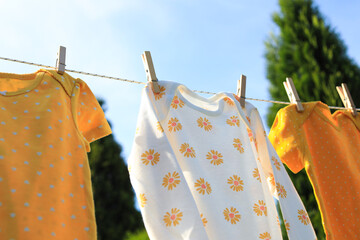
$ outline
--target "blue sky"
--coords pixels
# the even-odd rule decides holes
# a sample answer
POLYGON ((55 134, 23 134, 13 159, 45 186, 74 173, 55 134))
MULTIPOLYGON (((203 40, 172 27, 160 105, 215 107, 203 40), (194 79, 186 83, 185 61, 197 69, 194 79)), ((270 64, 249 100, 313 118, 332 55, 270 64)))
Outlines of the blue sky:
MULTIPOLYGON (((158 0, 149 1, 143 0, 124 1, 120 0, 65 0, 61 1, 47 0, 22 1, 18 0, 0 0, 0 56, 51 65, 55 65, 56 53, 61 44, 67 48, 67 68, 146 82, 146 78, 140 54, 146 50, 151 51, 158 79, 180 82, 192 89, 214 92, 235 92, 237 81, 242 73, 247 76, 247 90, 246 95, 253 98, 270 99, 266 77, 264 54, 265 50, 264 43, 269 33, 277 30, 271 19, 271 14, 279 8, 276 0, 259 1, 225 0, 170 0, 166 1, 158 0)), ((123 158, 127 157, 130 151, 135 131, 142 86, 133 84, 74 74, 70 74, 86 81, 96 95, 104 99, 107 104, 106 114, 112 125, 115 138, 124 148, 123 158)), ((349 55, 360 64, 360 32, 356 29, 360 24, 360 2, 353 0, 338 1, 332 0, 320 0, 315 2, 327 20, 340 34, 348 48, 349 55)), ((8 62, 0 60, 0 72, 27 73, 36 72, 37 67, 8 62)), ((268 104, 251 101, 259 110, 265 120, 268 104)))

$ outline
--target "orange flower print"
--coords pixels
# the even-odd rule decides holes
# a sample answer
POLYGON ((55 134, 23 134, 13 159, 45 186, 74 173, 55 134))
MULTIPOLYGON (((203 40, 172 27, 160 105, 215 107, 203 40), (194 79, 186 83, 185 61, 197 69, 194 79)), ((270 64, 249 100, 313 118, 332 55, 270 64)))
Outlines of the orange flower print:
POLYGON ((280 223, 278 215, 276 218, 277 220, 277 225, 280 226, 280 223))
POLYGON ((166 213, 163 218, 163 220, 168 228, 170 226, 172 225, 174 226, 178 225, 181 220, 182 220, 183 214, 180 210, 176 208, 172 208, 171 211, 171 213, 167 212, 166 213))
POLYGON ((258 139, 254 138, 254 143, 257 153, 258 151, 258 145, 257 140, 258 139))
POLYGON ((206 218, 202 216, 204 215, 201 213, 200 216, 203 223, 203 226, 206 227, 207 222, 208 222, 206 218))
POLYGON ((147 200, 144 193, 140 194, 139 195, 139 203, 141 207, 145 207, 147 200))
POLYGON ((168 126, 169 132, 175 131, 174 132, 178 131, 182 129, 182 127, 181 122, 180 124, 177 118, 171 118, 168 123, 168 126))
POLYGON ((206 156, 208 160, 212 160, 211 161, 210 163, 214 165, 221 165, 219 164, 223 163, 223 159, 221 158, 223 158, 222 154, 217 151, 213 150, 209 151, 211 152, 208 152, 206 156))
POLYGON ((274 175, 271 173, 270 173, 268 178, 267 179, 268 181, 271 185, 274 190, 275 187, 275 182, 274 175))
POLYGON ((274 167, 275 166, 277 170, 280 170, 280 163, 273 155, 271 159, 274 163, 274 167))
POLYGON ((240 101, 240 98, 235 94, 233 94, 234 98, 238 101, 240 101))
POLYGON ((197 120, 198 125, 200 128, 204 128, 205 131, 210 131, 212 128, 213 127, 207 118, 205 118, 199 117, 197 120))
POLYGON ((227 208, 223 211, 224 216, 226 221, 231 222, 231 224, 235 224, 240 221, 241 217, 241 216, 237 210, 235 209, 237 208, 231 207, 230 210, 227 208))
POLYGON ((248 135, 251 142, 254 140, 253 135, 253 134, 250 128, 247 128, 248 135))
POLYGON ((258 168, 254 168, 253 175, 253 177, 257 179, 257 180, 261 182, 260 174, 258 168))
POLYGON ((188 157, 195 158, 195 150, 191 147, 190 147, 188 143, 183 143, 180 148, 180 152, 184 154, 185 157, 188 157))
POLYGON ((240 121, 238 117, 237 116, 234 116, 230 117, 230 119, 228 119, 227 118, 226 123, 231 126, 235 126, 235 125, 239 127, 240 123, 240 121))
POLYGON ((307 213, 303 210, 298 210, 298 219, 305 225, 306 225, 310 224, 310 220, 307 213))
POLYGON ((236 175, 233 175, 233 176, 229 178, 227 183, 230 184, 230 188, 234 191, 238 192, 239 191, 243 191, 243 186, 244 184, 240 177, 236 175))
POLYGON ((157 123, 157 131, 158 129, 161 133, 165 131, 164 130, 159 121, 157 123))
POLYGON ((168 188, 168 190, 171 190, 177 186, 180 182, 180 176, 178 172, 174 171, 175 172, 171 173, 170 172, 164 176, 162 185, 163 186, 168 188))
POLYGON ((160 100, 163 96, 164 94, 165 96, 165 90, 166 90, 164 86, 160 86, 159 84, 160 92, 158 93, 154 93, 155 100, 160 100))
POLYGON ((242 144, 239 138, 236 138, 232 141, 234 142, 233 145, 240 153, 244 153, 244 147, 243 149, 242 144))
POLYGON ((248 121, 251 126, 251 121, 249 117, 247 115, 246 118, 248 121))
POLYGON ((281 198, 285 198, 287 197, 287 193, 284 187, 284 186, 279 183, 276 183, 276 189, 278 194, 281 198))
POLYGON ((256 216, 260 216, 264 215, 267 216, 267 208, 264 202, 265 201, 260 200, 259 199, 258 204, 254 204, 253 209, 253 211, 258 215, 256 216))
POLYGON ((291 223, 287 222, 287 220, 284 220, 284 225, 287 231, 291 230, 290 229, 290 224, 291 223))
POLYGON ((233 99, 232 101, 229 97, 225 97, 224 100, 228 105, 233 106, 234 104, 233 99))
POLYGON ((171 103, 171 107, 175 109, 179 108, 177 107, 182 108, 184 106, 184 102, 180 99, 179 100, 178 96, 174 96, 174 97, 171 103))
POLYGON ((270 233, 266 232, 261 234, 260 233, 259 239, 266 240, 271 240, 271 236, 270 233))
POLYGON ((194 186, 199 193, 203 195, 205 195, 205 191, 208 194, 210 194, 212 190, 210 184, 202 178, 201 178, 199 179, 198 179, 194 185, 194 186))
POLYGON ((141 155, 141 159, 143 164, 148 165, 150 163, 152 164, 150 165, 154 165, 158 163, 159 161, 160 154, 154 151, 154 149, 150 149, 141 155))

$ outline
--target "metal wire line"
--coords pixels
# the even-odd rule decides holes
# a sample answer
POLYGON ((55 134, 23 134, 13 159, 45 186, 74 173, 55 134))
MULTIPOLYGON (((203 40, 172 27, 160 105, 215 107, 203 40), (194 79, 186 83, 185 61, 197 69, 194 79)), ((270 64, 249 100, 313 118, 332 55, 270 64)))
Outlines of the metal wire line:
MULTIPOLYGON (((142 82, 133 80, 126 79, 124 78, 114 77, 98 74, 91 73, 80 71, 68 69, 65 69, 66 72, 70 72, 85 75, 97 77, 104 78, 121 81, 132 83, 141 84, 146 85, 146 82, 142 82)), ((55 67, 42 64, 33 63, 31 62, 13 59, 10 58, 0 57, 0 59, 4 60, 9 61, 26 64, 31 65, 48 68, 52 69, 56 69, 55 67)), ((259 99, 246 97, 245 99, 255 101, 259 101, 271 103, 287 105, 291 104, 292 103, 288 102, 269 100, 259 99)), ((193 92, 201 93, 204 94, 215 95, 216 93, 198 90, 193 90, 193 92)), ((330 110, 331 109, 337 109, 342 110, 347 108, 343 108, 345 107, 328 106, 330 110)), ((360 107, 355 110, 360 111, 360 107)))

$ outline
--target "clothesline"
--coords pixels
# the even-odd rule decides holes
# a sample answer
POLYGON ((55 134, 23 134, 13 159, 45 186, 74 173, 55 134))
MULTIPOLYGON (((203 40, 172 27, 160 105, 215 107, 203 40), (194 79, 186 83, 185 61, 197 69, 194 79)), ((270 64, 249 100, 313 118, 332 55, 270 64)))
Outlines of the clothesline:
MULTIPOLYGON (((65 72, 70 72, 85 75, 97 77, 110 79, 115 80, 132 83, 145 85, 147 83, 123 78, 115 77, 108 76, 99 74, 91 73, 80 71, 68 69, 64 69, 67 71, 65 72)), ((14 62, 43 67, 52 69, 56 69, 55 67, 42 64, 34 63, 31 62, 14 59, 2 57, 0 57, 1 60, 11 61, 14 62)), ((258 101, 271 103, 287 105, 289 105, 292 103, 288 102, 281 101, 269 100, 259 99, 246 97, 247 100, 258 101)), ((215 95, 216 93, 198 90, 192 90, 195 92, 204 94, 215 95)), ((329 109, 336 109, 338 110, 347 109, 343 107, 329 106, 329 109)), ((360 107, 355 110, 360 111, 360 107)))

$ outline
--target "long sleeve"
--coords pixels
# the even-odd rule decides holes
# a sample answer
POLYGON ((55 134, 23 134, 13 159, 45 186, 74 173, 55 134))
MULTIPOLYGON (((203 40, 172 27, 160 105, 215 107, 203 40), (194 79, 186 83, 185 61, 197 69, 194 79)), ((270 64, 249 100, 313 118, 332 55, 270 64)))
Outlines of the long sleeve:
POLYGON ((159 96, 154 96, 150 88, 148 86, 143 89, 141 105, 138 120, 136 134, 131 153, 128 162, 131 181, 137 196, 145 225, 147 231, 150 239, 208 239, 200 215, 187 184, 183 174, 169 141, 161 125, 154 102, 159 101, 159 96))
POLYGON ((290 239, 316 239, 316 236, 305 208, 289 177, 274 148, 267 137, 261 120, 258 111, 254 110, 251 118, 254 123, 255 135, 256 142, 258 145, 259 158, 268 183, 271 190, 272 188, 274 197, 278 199, 283 216, 284 222, 289 238, 290 239))

